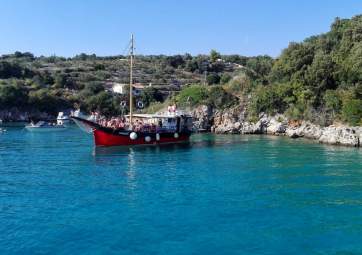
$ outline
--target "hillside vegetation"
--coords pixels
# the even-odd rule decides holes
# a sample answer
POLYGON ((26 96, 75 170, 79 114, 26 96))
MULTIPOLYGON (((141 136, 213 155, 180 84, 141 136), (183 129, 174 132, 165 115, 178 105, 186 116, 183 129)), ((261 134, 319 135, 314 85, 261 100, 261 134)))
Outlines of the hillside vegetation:
MULTIPOLYGON (((129 83, 129 63, 127 57, 123 56, 105 57, 99 57, 92 55, 81 54, 71 58, 66 58, 54 56, 48 57, 36 57, 29 53, 16 52, 12 54, 0 56, 0 111, 15 109, 19 111, 34 113, 44 112, 55 115, 57 111, 77 107, 88 112, 96 110, 108 115, 112 115, 127 112, 127 109, 121 109, 119 103, 124 100, 128 100, 128 95, 119 95, 111 92, 112 83, 129 83)), ((251 58, 234 55, 225 57, 221 61, 221 56, 213 50, 210 55, 204 55, 192 56, 188 54, 171 56, 136 56, 134 71, 134 82, 144 84, 146 87, 137 99, 142 101, 146 108, 151 103, 160 103, 176 94, 184 87, 191 84, 204 84, 208 85, 228 81, 234 74, 235 70, 247 68, 241 65, 251 65, 256 58, 251 58)))
MULTIPOLYGON (((244 70, 234 77, 223 86, 224 90, 247 101, 250 117, 255 116, 263 111, 270 114, 283 113, 292 119, 300 119, 309 120, 321 125, 328 125, 336 121, 344 122, 354 125, 362 125, 362 16, 357 16, 350 19, 342 19, 336 18, 328 33, 310 37, 299 43, 291 43, 274 62, 260 61, 249 70, 244 70)), ((196 96, 201 93, 193 88, 196 96)), ((197 96, 201 101, 205 101, 204 97, 197 96)))
POLYGON ((263 111, 272 112, 286 112, 291 118, 300 119, 307 119, 320 122, 320 124, 327 124, 337 119, 347 122, 353 125, 361 124, 362 116, 362 16, 357 16, 351 19, 335 19, 329 32, 318 36, 313 36, 300 43, 290 43, 289 47, 284 50, 281 55, 275 62, 268 77, 268 85, 257 87, 253 92, 254 96, 252 102, 253 110, 257 112, 263 111))
MULTIPOLYGON (((30 53, 15 52, 15 54, 3 55, 0 59, 0 109, 6 109, 17 108, 23 111, 43 111, 53 114, 60 110, 71 108, 77 105, 86 111, 98 110, 108 114, 117 114, 119 110, 119 102, 124 98, 109 91, 113 83, 128 83, 129 72, 128 59, 123 56, 107 57, 98 57, 94 55, 81 54, 73 58, 51 57, 35 57, 30 53)), ((167 57, 159 56, 152 56, 144 57, 140 56, 136 61, 135 72, 135 82, 140 82, 144 84, 154 83, 157 87, 146 91, 152 94, 157 88, 164 89, 169 92, 179 88, 179 84, 185 84, 199 81, 202 76, 176 68, 167 62, 167 57)))
MULTIPOLYGON (((305 119, 321 125, 329 125, 336 121, 357 125, 362 125, 362 16, 356 16, 351 19, 335 19, 328 33, 310 37, 299 43, 291 42, 276 60, 268 56, 247 57, 238 55, 221 55, 214 50, 208 55, 193 56, 189 54, 170 56, 136 56, 135 81, 147 86, 137 99, 142 101, 149 111, 160 109, 169 102, 176 102, 180 105, 192 107, 201 104, 206 104, 222 109, 241 104, 245 104, 252 119, 262 112, 271 114, 282 113, 291 119, 305 119)), ((14 54, 4 55, 0 58, 0 110, 16 108, 21 111, 55 113, 60 110, 78 107, 85 111, 99 111, 107 115, 125 113, 128 109, 121 109, 119 104, 123 100, 128 100, 128 96, 115 94, 109 90, 113 83, 128 83, 129 72, 128 60, 125 56, 99 57, 92 55, 81 54, 72 58, 54 57, 36 57, 29 53, 14 52, 14 54)))

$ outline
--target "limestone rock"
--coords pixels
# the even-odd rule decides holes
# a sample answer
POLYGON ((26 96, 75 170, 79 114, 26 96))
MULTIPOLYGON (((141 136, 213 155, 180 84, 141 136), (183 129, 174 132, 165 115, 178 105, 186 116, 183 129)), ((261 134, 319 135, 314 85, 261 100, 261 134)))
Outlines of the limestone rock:
POLYGON ((205 105, 201 105, 193 110, 192 113, 194 128, 194 129, 198 130, 202 129, 206 130, 210 130, 213 117, 213 109, 210 107, 205 105))
POLYGON ((258 120, 254 123, 247 120, 247 110, 241 106, 228 109, 218 110, 214 111, 211 107, 204 105, 195 109, 192 114, 194 119, 194 124, 197 129, 205 129, 217 133, 263 134, 279 135, 284 134, 292 138, 305 137, 305 138, 317 140, 322 143, 346 145, 351 146, 360 146, 362 139, 362 127, 332 126, 323 128, 308 121, 303 121, 299 120, 295 121, 290 121, 284 116, 280 114, 273 116, 262 113, 258 116, 258 120))
POLYGON ((343 127, 330 126, 323 129, 323 132, 321 136, 318 140, 322 143, 333 144, 337 144, 351 146, 355 146, 355 147, 359 146, 359 135, 357 134, 355 129, 348 127, 343 127))
POLYGON ((314 139, 319 139, 319 138, 322 134, 322 128, 309 122, 307 122, 303 121, 299 126, 288 126, 286 130, 286 135, 292 138, 305 137, 305 138, 314 139))
POLYGON ((240 131, 241 124, 239 121, 241 115, 240 110, 242 109, 238 108, 234 108, 232 109, 228 109, 220 111, 215 112, 213 122, 213 129, 215 133, 239 133, 240 131))
POLYGON ((280 115, 276 115, 278 116, 271 117, 267 124, 266 131, 267 134, 272 134, 274 135, 283 134, 286 132, 287 124, 286 118, 283 117, 285 116, 280 115))
POLYGON ((258 134, 256 133, 260 132, 260 127, 255 124, 251 123, 247 121, 245 122, 243 122, 240 131, 241 134, 258 134))
POLYGON ((314 139, 319 139, 319 138, 322 134, 322 128, 319 126, 313 124, 309 122, 304 122, 302 126, 303 126, 302 133, 305 138, 314 139))

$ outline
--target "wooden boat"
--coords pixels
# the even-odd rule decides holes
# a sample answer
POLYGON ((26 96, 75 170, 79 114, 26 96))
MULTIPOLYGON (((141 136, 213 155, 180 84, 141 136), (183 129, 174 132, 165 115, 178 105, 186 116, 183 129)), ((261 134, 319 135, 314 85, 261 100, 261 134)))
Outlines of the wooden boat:
POLYGON ((156 144, 173 143, 188 141, 191 134, 192 118, 187 115, 175 115, 171 116, 154 114, 155 115, 147 114, 135 114, 133 117, 140 120, 144 123, 141 129, 133 128, 117 128, 105 127, 93 121, 74 116, 72 118, 79 127, 88 132, 92 132, 94 137, 95 146, 120 146, 156 144))
POLYGON ((134 45, 133 34, 131 38, 130 59, 130 84, 129 115, 123 117, 124 121, 122 127, 111 127, 106 125, 102 125, 94 118, 88 118, 80 115, 71 117, 78 126, 85 131, 93 134, 94 138, 94 142, 96 146, 118 146, 141 145, 175 143, 188 141, 192 133, 192 119, 190 115, 178 111, 174 108, 172 111, 165 114, 133 114, 133 59, 134 45), (142 125, 138 125, 138 123, 142 123, 142 125))

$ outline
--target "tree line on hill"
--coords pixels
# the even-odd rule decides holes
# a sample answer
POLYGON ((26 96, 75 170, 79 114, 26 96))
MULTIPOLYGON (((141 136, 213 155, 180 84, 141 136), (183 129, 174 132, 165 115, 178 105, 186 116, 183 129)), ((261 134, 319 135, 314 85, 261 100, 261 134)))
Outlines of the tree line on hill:
MULTIPOLYGON (((362 125, 362 15, 347 19, 336 18, 329 32, 316 36, 312 36, 299 43, 291 42, 275 61, 262 60, 264 64, 258 63, 249 70, 239 74, 223 86, 225 91, 240 97, 248 96, 250 116, 255 116, 261 112, 265 112, 270 114, 283 113, 292 119, 305 119, 323 125, 332 124, 335 120, 355 125, 362 125)), ((181 102, 188 93, 194 94, 193 102, 200 100, 197 104, 209 99, 198 90, 203 90, 207 96, 207 88, 199 87, 197 91, 196 87, 190 87, 179 95, 181 102)))
MULTIPOLYGON (((42 56, 36 57, 30 52, 16 52, 12 54, 2 55, 0 59, 0 110, 15 108, 24 111, 37 111, 46 112, 53 115, 61 110, 78 107, 87 112, 99 111, 106 115, 112 115, 126 113, 128 109, 123 109, 120 105, 121 101, 128 101, 129 96, 112 93, 106 85, 108 81, 122 83, 128 83, 129 71, 128 61, 126 56, 99 57, 94 54, 88 55, 83 53, 72 58, 67 58, 55 56, 46 57, 42 56)), ((211 86, 229 81, 234 74, 235 65, 251 66, 263 58, 273 61, 271 57, 245 57, 237 55, 222 56, 215 51, 211 51, 210 55, 203 55, 193 56, 189 54, 169 56, 162 55, 136 56, 135 75, 135 82, 146 84, 151 83, 162 84, 161 86, 145 87, 135 102, 142 101, 144 106, 148 107, 151 103, 162 103, 167 99, 163 91, 168 90, 175 84, 181 84, 181 87, 190 84, 206 84, 211 86)), ((170 97, 175 93, 169 93, 170 97)))
MULTIPOLYGON (((276 59, 266 56, 247 57, 238 55, 222 55, 213 49, 209 55, 192 56, 188 54, 169 56, 162 55, 136 56, 136 81, 145 84, 152 82, 164 84, 160 87, 147 87, 139 97, 146 107, 161 106, 164 101, 176 101, 179 105, 190 106, 208 104, 218 108, 225 108, 242 103, 247 105, 250 118, 255 118, 262 111, 271 114, 282 113, 293 119, 309 120, 318 124, 325 125, 338 121, 361 126, 362 118, 362 15, 348 19, 335 19, 329 32, 319 35, 310 37, 299 43, 292 42, 276 59), (181 85, 181 92, 173 91, 167 99, 160 90, 170 88, 176 81, 181 85)), ((119 102, 128 99, 128 95, 118 95, 105 90, 105 80, 128 83, 128 63, 125 56, 100 57, 95 55, 80 54, 72 58, 55 57, 36 57, 29 53, 14 52, 14 54, 4 55, 0 58, 0 107, 4 109, 14 107, 25 109, 36 109, 54 114, 57 110, 78 106, 87 111, 97 110, 107 115, 119 114, 127 110, 120 107, 119 102)))

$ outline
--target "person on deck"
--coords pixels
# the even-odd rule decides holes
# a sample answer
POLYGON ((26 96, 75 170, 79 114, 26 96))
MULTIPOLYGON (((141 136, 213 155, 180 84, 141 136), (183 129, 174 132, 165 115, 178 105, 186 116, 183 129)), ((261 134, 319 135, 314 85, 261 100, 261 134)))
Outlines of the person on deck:
POLYGON ((176 112, 177 108, 176 104, 174 103, 171 107, 171 112, 174 113, 176 112))

